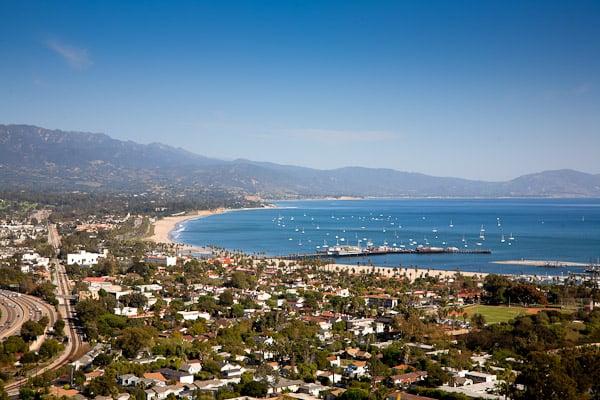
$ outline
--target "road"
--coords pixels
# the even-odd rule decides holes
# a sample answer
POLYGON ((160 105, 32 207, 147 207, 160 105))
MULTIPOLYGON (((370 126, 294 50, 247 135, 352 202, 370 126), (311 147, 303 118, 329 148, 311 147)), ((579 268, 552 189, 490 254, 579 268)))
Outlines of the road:
POLYGON ((55 308, 36 297, 5 290, 0 290, 0 309, 2 312, 0 319, 0 340, 18 333, 23 323, 29 320, 38 320, 44 315, 48 317, 50 326, 52 326, 57 318, 57 314, 55 308))
POLYGON ((65 322, 65 334, 68 339, 63 352, 49 364, 42 368, 36 370, 26 377, 16 380, 4 386, 9 396, 13 397, 18 395, 20 386, 26 383, 29 378, 35 376, 42 374, 47 371, 58 369, 71 362, 80 351, 83 345, 83 343, 73 323, 74 313, 70 303, 71 293, 71 286, 66 274, 64 267, 56 260, 53 261, 54 270, 53 275, 53 282, 57 287, 57 298, 59 302, 58 310, 60 315, 65 322))

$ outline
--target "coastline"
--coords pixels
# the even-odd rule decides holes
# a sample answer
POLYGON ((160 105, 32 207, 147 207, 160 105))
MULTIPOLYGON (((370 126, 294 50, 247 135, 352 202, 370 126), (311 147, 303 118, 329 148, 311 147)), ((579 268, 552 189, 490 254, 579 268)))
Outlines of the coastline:
POLYGON ((175 244, 173 245, 191 246, 180 241, 176 241, 172 239, 172 233, 179 228, 186 222, 207 217, 231 212, 242 211, 262 210, 268 208, 278 208, 275 206, 270 204, 264 207, 245 208, 233 209, 223 207, 209 210, 198 210, 191 213, 187 213, 182 215, 170 216, 165 217, 158 220, 154 223, 154 234, 146 239, 156 243, 175 244))
POLYGON ((221 214, 230 210, 223 208, 219 208, 211 210, 200 210, 182 215, 164 217, 158 220, 154 224, 154 234, 147 239, 156 243, 175 244, 183 244, 174 241, 171 237, 172 232, 180 227, 185 222, 196 219, 203 218, 213 215, 221 214))
POLYGON ((436 269, 420 267, 399 267, 397 268, 391 267, 359 265, 339 264, 328 264, 317 268, 324 271, 346 271, 352 274, 370 273, 373 272, 382 276, 389 276, 387 277, 399 276, 407 278, 411 282, 419 278, 432 277, 438 278, 442 280, 453 278, 458 274, 470 277, 480 277, 482 278, 490 274, 481 272, 471 272, 465 271, 436 269))

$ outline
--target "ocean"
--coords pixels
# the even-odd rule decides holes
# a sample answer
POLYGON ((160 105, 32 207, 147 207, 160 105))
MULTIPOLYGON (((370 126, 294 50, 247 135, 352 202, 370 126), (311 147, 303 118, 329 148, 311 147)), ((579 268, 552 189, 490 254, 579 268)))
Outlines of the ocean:
POLYGON ((289 201, 276 202, 277 208, 237 211, 185 222, 173 235, 174 240, 197 246, 212 245, 229 249, 275 256, 281 255, 314 253, 323 245, 347 244, 364 246, 369 242, 375 245, 402 246, 413 248, 419 245, 443 247, 455 246, 461 249, 490 249, 492 254, 396 254, 338 259, 338 263, 385 266, 413 266, 441 269, 491 273, 557 275, 583 271, 584 267, 565 267, 553 269, 541 267, 496 264, 492 261, 519 260, 555 260, 585 263, 595 262, 600 256, 600 199, 415 199, 379 200, 333 200, 289 201))

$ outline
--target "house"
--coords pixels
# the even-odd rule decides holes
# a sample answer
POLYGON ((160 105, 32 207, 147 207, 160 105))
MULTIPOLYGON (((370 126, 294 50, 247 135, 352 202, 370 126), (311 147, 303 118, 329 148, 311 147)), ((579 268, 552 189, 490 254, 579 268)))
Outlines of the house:
POLYGON ((210 314, 206 312, 194 311, 179 311, 178 314, 182 316, 184 320, 196 320, 200 318, 206 320, 210 320, 211 318, 210 314))
POLYGON ((180 384, 175 385, 171 385, 162 387, 156 387, 156 386, 146 390, 146 400, 164 400, 170 395, 178 396, 182 392, 184 391, 185 387, 180 384))
POLYGON ((383 294, 379 294, 377 295, 369 295, 364 297, 365 302, 367 306, 371 307, 386 308, 395 308, 398 304, 398 298, 383 294))
POLYGON ((354 361, 349 364, 346 368, 344 372, 349 377, 357 379, 359 378, 368 376, 367 367, 367 361, 354 361))
POLYGON ((166 383, 167 381, 166 377, 159 372, 149 372, 143 374, 143 378, 151 380, 155 382, 159 382, 166 383))
POLYGON ((352 348, 350 347, 345 349, 346 354, 354 359, 367 360, 371 358, 371 354, 358 348, 352 348))
POLYGON ((464 372, 464 377, 470 379, 471 379, 473 384, 486 382, 487 383, 495 382, 497 379, 496 375, 492 374, 490 374, 474 371, 469 371, 465 373, 464 372))
POLYGON ((413 372, 397 375, 390 376, 390 379, 393 384, 399 386, 404 386, 413 384, 417 382, 421 381, 427 377, 427 372, 423 371, 416 371, 413 372))
POLYGON ((198 381, 194 381, 194 385, 196 386, 198 390, 208 392, 214 392, 218 391, 219 388, 226 386, 230 383, 228 380, 218 379, 211 379, 213 380, 198 381))
POLYGON ((321 385, 322 384, 314 383, 305 383, 298 388, 298 392, 301 393, 305 393, 318 398, 321 392, 324 392, 331 389, 330 387, 321 385))
POLYGON ((341 366, 341 362, 340 357, 335 355, 332 355, 327 357, 327 361, 328 361, 331 367, 339 367, 341 366))
POLYGON ((342 376, 341 374, 337 374, 331 371, 324 371, 318 370, 316 373, 317 379, 326 379, 329 383, 333 384, 337 384, 338 383, 342 380, 342 376))
POLYGON ((202 366, 200 361, 198 360, 189 360, 188 362, 183 364, 180 368, 180 370, 185 372, 189 374, 196 374, 202 370, 202 366))
POLYGON ((121 375, 117 378, 119 385, 127 387, 128 386, 135 386, 140 382, 140 378, 132 374, 123 374, 125 375, 121 375))
POLYGON ((236 364, 227 363, 222 366, 220 370, 223 377, 226 378, 240 377, 244 371, 244 368, 236 364))
POLYGON ((304 384, 304 381, 300 380, 292 380, 284 378, 280 378, 276 381, 270 382, 267 391, 268 394, 275 394, 285 392, 296 392, 300 386, 304 384))
POLYGON ((448 384, 452 387, 460 387, 464 386, 473 385, 473 380, 469 378, 459 376, 455 376, 457 377, 453 377, 448 384))
POLYGON ((149 255, 144 258, 144 262, 149 263, 156 264, 168 267, 175 266, 176 266, 177 262, 177 257, 172 256, 160 255, 149 255))
POLYGON ((158 370, 168 381, 172 381, 180 383, 186 383, 190 384, 194 382, 194 375, 189 373, 168 368, 162 368, 158 370))
POLYGON ((115 307, 114 310, 114 314, 116 315, 129 317, 138 315, 138 309, 134 307, 115 307))
POLYGON ((435 399, 428 397, 417 395, 410 394, 402 391, 394 391, 396 392, 389 393, 386 398, 386 400, 435 400, 435 399))

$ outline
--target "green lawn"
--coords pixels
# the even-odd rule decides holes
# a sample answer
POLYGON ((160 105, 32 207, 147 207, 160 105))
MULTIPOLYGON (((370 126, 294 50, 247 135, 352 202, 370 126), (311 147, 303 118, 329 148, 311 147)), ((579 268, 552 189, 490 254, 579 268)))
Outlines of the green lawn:
POLYGON ((477 313, 482 314, 485 318, 487 324, 493 324, 502 322, 506 322, 520 315, 528 314, 527 309, 523 307, 494 306, 484 305, 475 305, 464 308, 464 311, 470 316, 477 313))

